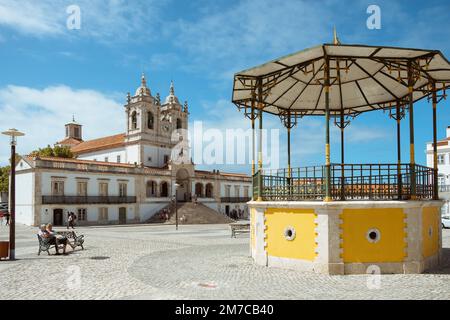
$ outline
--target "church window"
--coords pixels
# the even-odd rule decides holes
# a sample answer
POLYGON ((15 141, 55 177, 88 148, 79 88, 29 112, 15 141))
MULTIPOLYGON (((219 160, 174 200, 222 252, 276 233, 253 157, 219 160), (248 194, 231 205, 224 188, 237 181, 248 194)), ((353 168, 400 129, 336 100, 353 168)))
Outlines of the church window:
POLYGON ((210 183, 209 182, 206 186, 206 198, 212 198, 213 196, 213 185, 210 183))
POLYGON ((87 182, 83 181, 79 181, 78 183, 77 181, 77 195, 80 196, 87 196, 87 182))
POLYGON ((87 219, 87 209, 83 208, 81 208, 77 210, 78 221, 86 221, 87 219))
POLYGON ((126 197, 127 195, 127 184, 125 183, 119 183, 119 197, 126 197))
POLYGON ((156 197, 157 193, 157 183, 154 181, 147 181, 146 191, 146 195, 148 198, 151 197, 156 197))
POLYGON ((137 115, 136 111, 133 111, 132 113, 131 120, 131 124, 132 130, 138 129, 137 128, 137 115))
POLYGON ((164 181, 164 182, 161 183, 161 197, 168 197, 168 183, 164 181))
POLYGON ((154 117, 152 112, 148 112, 147 116, 148 124, 148 129, 149 129, 153 130, 154 128, 154 117))
POLYGON ((203 184, 201 183, 197 183, 195 186, 195 193, 197 197, 203 197, 203 184))
POLYGON ((182 127, 182 123, 181 119, 177 118, 176 123, 176 125, 177 129, 181 129, 182 127))

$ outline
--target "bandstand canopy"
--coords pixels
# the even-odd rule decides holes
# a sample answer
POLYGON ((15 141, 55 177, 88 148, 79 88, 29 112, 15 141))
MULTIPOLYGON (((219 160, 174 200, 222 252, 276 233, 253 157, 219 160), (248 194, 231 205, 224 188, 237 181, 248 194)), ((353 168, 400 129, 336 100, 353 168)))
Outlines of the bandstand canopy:
POLYGON ((330 115, 342 114, 355 116, 363 112, 381 109, 392 109, 398 102, 401 106, 408 104, 409 86, 413 87, 413 100, 417 101, 430 95, 433 84, 438 91, 450 86, 450 64, 440 51, 391 47, 356 45, 324 44, 277 59, 256 67, 235 74, 232 101, 240 108, 263 108, 264 112, 281 115, 289 112, 291 116, 324 115, 326 110, 325 95, 325 65, 329 64, 330 100, 330 115))

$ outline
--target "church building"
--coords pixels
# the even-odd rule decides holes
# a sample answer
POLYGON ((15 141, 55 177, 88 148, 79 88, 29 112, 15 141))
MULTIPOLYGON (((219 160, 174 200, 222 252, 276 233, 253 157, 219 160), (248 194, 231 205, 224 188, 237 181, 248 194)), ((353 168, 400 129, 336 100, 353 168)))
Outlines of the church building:
POLYGON ((88 141, 83 140, 82 125, 73 120, 65 125, 65 138, 56 144, 70 147, 75 157, 71 158, 37 157, 24 156, 17 166, 16 186, 18 191, 16 198, 16 222, 36 226, 46 222, 64 226, 69 212, 74 212, 77 216, 80 225, 143 223, 170 206, 174 199, 181 203, 196 201, 200 208, 206 207, 220 215, 229 215, 232 210, 240 210, 248 215, 246 202, 250 200, 251 188, 251 178, 243 174, 224 173, 217 170, 209 171, 196 170, 195 165, 189 157, 188 140, 182 132, 188 129, 189 110, 187 102, 181 104, 175 93, 174 82, 170 84, 169 96, 162 102, 159 95, 152 96, 144 75, 139 86, 133 96, 128 93, 125 107, 126 121, 126 132, 88 141))

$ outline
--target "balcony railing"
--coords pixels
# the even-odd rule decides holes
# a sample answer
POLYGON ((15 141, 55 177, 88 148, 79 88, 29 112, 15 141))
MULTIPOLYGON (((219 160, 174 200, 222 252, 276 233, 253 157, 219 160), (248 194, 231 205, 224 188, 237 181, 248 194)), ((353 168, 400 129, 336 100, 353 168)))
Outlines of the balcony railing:
MULTIPOLYGON (((331 164, 330 169, 330 187, 332 200, 387 200, 432 199, 434 194, 434 169, 418 165, 402 164, 331 164), (411 185, 412 172, 414 172, 415 180, 415 185, 411 185), (415 186, 415 192, 412 191, 415 186)), ((253 175, 253 185, 254 199, 258 198, 260 185, 262 201, 291 201, 314 200, 325 200, 326 166, 292 168, 289 175, 288 169, 270 170, 264 170, 253 175)))
POLYGON ((450 185, 439 185, 439 192, 450 192, 450 185))
POLYGON ((124 197, 120 196, 42 196, 42 204, 123 204, 136 203, 136 196, 128 196, 124 197))
POLYGON ((222 203, 245 203, 250 201, 252 199, 249 197, 222 197, 221 200, 222 203))

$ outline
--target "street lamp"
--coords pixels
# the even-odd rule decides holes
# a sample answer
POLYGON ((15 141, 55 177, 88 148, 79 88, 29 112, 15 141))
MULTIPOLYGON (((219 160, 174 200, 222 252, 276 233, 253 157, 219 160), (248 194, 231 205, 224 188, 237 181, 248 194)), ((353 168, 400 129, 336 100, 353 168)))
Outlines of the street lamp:
POLYGON ((178 218, 177 201, 177 191, 178 187, 182 186, 181 185, 177 183, 174 184, 175 188, 175 210, 176 226, 176 230, 178 230, 178 218))
POLYGON ((11 160, 10 183, 10 191, 9 189, 10 199, 9 207, 10 215, 10 222, 9 245, 9 260, 15 260, 15 153, 16 155, 15 149, 17 141, 17 137, 25 135, 16 129, 10 129, 7 131, 1 133, 10 137, 11 153, 11 160))

